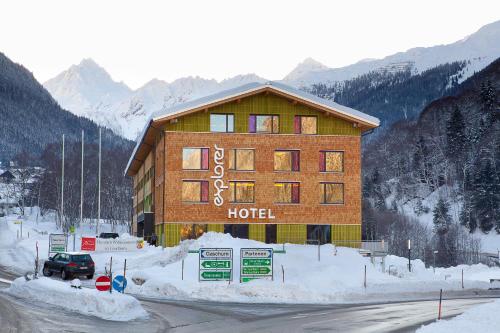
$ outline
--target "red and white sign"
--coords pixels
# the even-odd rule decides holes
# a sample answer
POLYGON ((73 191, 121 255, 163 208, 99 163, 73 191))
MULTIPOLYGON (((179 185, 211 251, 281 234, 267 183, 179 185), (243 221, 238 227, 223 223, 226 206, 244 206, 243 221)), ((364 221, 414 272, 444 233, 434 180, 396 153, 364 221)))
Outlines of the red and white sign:
POLYGON ((92 237, 82 237, 81 242, 81 250, 84 251, 95 251, 96 249, 96 238, 92 237))
POLYGON ((144 240, 141 238, 131 238, 119 239, 121 238, 113 239, 104 239, 92 237, 82 237, 81 242, 81 251, 112 252, 127 252, 139 250, 144 247, 144 240))
POLYGON ((107 291, 110 289, 111 285, 111 281, 109 277, 107 276, 99 276, 96 280, 95 285, 97 290, 102 291, 107 291))

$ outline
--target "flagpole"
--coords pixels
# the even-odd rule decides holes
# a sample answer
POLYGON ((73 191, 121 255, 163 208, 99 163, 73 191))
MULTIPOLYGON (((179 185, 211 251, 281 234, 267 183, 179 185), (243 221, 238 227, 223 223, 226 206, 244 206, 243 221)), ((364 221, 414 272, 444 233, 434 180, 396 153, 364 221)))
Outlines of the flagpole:
POLYGON ((81 193, 80 212, 80 225, 82 225, 83 221, 83 190, 84 170, 84 132, 82 129, 82 134, 81 139, 82 143, 81 144, 81 188, 80 195, 81 193))
POLYGON ((100 213, 101 205, 101 128, 99 128, 99 153, 98 172, 98 214, 96 226, 96 234, 98 237, 99 233, 100 213))
POLYGON ((65 143, 65 136, 63 133, 62 138, 62 167, 61 186, 61 226, 63 226, 64 220, 63 221, 64 211, 64 171, 65 143))

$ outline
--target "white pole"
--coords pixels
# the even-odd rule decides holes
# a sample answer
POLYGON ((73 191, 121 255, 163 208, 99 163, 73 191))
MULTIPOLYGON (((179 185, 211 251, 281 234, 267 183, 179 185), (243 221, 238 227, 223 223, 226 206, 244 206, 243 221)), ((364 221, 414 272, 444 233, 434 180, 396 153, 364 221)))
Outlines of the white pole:
POLYGON ((81 192, 80 215, 80 224, 84 223, 83 222, 83 189, 84 169, 84 131, 82 129, 82 139, 81 154, 82 152, 81 159, 81 192))
POLYGON ((98 172, 98 214, 96 226, 96 235, 98 235, 99 230, 100 214, 100 210, 101 198, 100 200, 101 192, 101 128, 99 128, 99 153, 98 172))
POLYGON ((64 214, 64 160, 65 148, 64 150, 65 142, 65 136, 63 133, 62 138, 62 167, 61 186, 61 224, 62 226, 64 222, 63 218, 64 214))

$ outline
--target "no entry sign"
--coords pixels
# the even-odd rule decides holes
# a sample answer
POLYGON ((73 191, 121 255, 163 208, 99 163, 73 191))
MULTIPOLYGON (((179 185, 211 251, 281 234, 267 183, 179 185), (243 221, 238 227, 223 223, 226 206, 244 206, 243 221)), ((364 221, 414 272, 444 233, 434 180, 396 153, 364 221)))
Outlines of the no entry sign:
POLYGON ((95 284, 97 290, 102 291, 107 291, 110 289, 111 285, 111 281, 109 277, 107 276, 101 276, 97 278, 95 284))

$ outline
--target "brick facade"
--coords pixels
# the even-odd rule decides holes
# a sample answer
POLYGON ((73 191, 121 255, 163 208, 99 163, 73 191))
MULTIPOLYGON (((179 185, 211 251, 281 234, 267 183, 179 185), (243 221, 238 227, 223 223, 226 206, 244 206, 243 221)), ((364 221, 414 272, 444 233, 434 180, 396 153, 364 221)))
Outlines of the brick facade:
POLYGON ((307 135, 224 133, 165 132, 156 147, 155 197, 155 224, 168 223, 252 223, 319 224, 361 224, 361 195, 360 136, 320 135, 307 135), (229 190, 223 191, 224 205, 218 208, 213 202, 214 190, 212 177, 214 164, 213 159, 214 145, 225 149, 225 170, 224 181, 227 186, 230 180, 238 180, 255 181, 255 203, 235 204, 229 202, 229 190), (210 147, 210 162, 208 171, 182 171, 182 149, 186 147, 210 147), (209 180, 209 203, 182 203, 181 198, 182 179, 209 180), (255 171, 228 171, 228 150, 234 148, 255 148, 255 171), (274 172, 274 151, 278 149, 300 149, 300 172, 274 172), (300 181, 300 204, 274 204, 274 183, 278 181, 300 181), (319 150, 336 150, 344 152, 344 172, 340 173, 319 172, 319 150), (344 204, 320 204, 320 181, 344 183, 344 204), (228 208, 249 208, 251 207, 271 209, 276 219, 228 219, 228 208))

